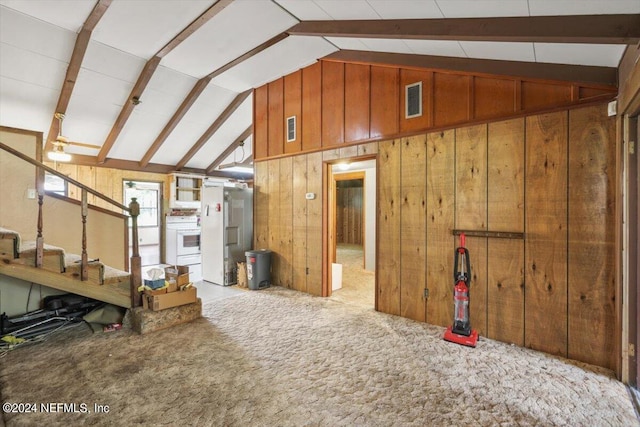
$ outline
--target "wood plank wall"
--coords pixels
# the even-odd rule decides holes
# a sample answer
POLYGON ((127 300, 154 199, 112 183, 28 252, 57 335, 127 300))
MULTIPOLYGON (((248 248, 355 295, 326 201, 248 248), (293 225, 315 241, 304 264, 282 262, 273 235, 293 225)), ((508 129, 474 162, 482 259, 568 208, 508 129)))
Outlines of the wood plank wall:
POLYGON ((566 107, 587 101, 614 97, 617 91, 615 87, 578 85, 568 82, 527 80, 507 77, 454 73, 438 70, 414 69, 323 60, 256 89, 254 93, 254 160, 260 160, 362 143, 368 140, 380 140, 406 136, 438 128, 449 128, 473 121, 501 119, 561 107, 566 107), (418 82, 422 84, 422 116, 405 119, 405 86, 418 82), (297 135, 294 141, 286 142, 286 117, 297 116, 297 135))
POLYGON ((471 322, 483 336, 614 369, 616 356, 612 350, 615 338, 614 221, 615 121, 606 115, 606 104, 597 105, 470 126, 320 152, 257 162, 255 181, 256 200, 255 247, 268 247, 283 254, 276 254, 278 268, 274 273, 274 282, 316 295, 322 295, 322 162, 378 152, 377 267, 377 310, 442 326, 452 323, 453 255, 458 242, 451 231, 461 229, 523 233, 524 238, 467 238, 472 266, 471 299, 471 322), (304 191, 318 194, 315 200, 303 200, 304 191), (282 272, 289 256, 293 257, 292 265, 282 272), (293 197, 278 195, 286 187, 293 197), (428 298, 424 299, 424 288, 430 289, 428 298))

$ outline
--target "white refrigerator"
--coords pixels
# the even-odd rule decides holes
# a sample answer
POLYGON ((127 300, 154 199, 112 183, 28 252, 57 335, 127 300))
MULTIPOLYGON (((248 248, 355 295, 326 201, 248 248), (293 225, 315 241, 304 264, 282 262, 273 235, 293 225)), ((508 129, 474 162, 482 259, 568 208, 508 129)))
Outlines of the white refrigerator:
POLYGON ((253 190, 249 189, 219 186, 204 187, 202 188, 201 201, 201 239, 202 277, 204 281, 226 286, 237 284, 237 262, 245 261, 245 251, 251 250, 253 237, 252 233, 253 209, 253 190))

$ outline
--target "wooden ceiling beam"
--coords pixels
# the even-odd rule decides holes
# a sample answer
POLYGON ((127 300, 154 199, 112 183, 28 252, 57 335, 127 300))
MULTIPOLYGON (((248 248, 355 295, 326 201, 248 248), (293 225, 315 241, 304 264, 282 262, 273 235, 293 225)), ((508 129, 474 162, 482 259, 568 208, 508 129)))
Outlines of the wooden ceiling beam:
POLYGON ((341 50, 324 57, 323 60, 408 67, 456 72, 498 75, 516 78, 526 78, 561 81, 600 85, 617 87, 617 69, 613 67, 587 66, 529 62, 478 59, 408 54, 365 51, 341 50))
MULTIPOLYGON (((91 38, 91 33, 106 11, 112 2, 112 0, 99 0, 86 20, 77 36, 73 51, 66 73, 64 82, 57 103, 55 113, 60 113, 65 114, 79 73, 84 56, 91 38)), ((54 113, 45 144, 45 151, 50 151, 53 147, 51 141, 54 140, 60 131, 59 122, 54 113)))
POLYGON ((207 174, 212 173, 215 169, 218 166, 230 155, 234 152, 237 147, 242 143, 251 135, 253 130, 253 126, 251 124, 246 130, 233 141, 229 147, 222 152, 206 169, 207 174))
POLYGON ((302 21, 288 30, 290 35, 368 38, 476 41, 512 42, 577 43, 618 44, 637 44, 640 40, 640 14, 617 14, 609 15, 528 16, 522 17, 414 19, 361 20, 302 21))
POLYGON ((187 96, 144 155, 140 162, 140 166, 144 167, 148 165, 152 158, 164 143, 168 137, 185 115, 204 90, 211 80, 224 72, 283 40, 288 37, 288 33, 280 33, 267 41, 238 57, 212 72, 198 81, 187 96))
POLYGON ((176 164, 175 169, 179 171, 183 169, 187 162, 194 157, 194 156, 223 124, 230 118, 237 109, 253 91, 250 89, 238 95, 234 99, 229 105, 189 150, 181 160, 176 164))

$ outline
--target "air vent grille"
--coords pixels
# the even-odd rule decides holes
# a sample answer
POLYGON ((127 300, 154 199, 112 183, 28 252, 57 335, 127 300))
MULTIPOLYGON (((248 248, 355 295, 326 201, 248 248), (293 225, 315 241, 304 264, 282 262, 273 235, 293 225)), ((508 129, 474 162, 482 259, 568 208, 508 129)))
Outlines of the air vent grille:
POLYGON ((405 118, 412 118, 422 116, 422 82, 418 82, 405 86, 405 118))
POLYGON ((292 142, 296 140, 296 116, 292 116, 287 118, 287 142, 292 142))

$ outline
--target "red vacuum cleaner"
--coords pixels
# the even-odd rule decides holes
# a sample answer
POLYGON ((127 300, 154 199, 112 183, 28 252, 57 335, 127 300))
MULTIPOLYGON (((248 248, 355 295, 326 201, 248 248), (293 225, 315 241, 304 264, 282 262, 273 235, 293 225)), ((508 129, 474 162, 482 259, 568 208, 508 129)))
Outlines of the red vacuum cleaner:
POLYGON ((477 331, 471 328, 469 313, 469 291, 471 276, 469 253, 465 246, 465 235, 461 232, 460 239, 460 246, 456 249, 454 257, 454 318, 453 325, 447 328, 443 336, 444 340, 471 347, 475 347, 477 343, 478 337, 477 331))

